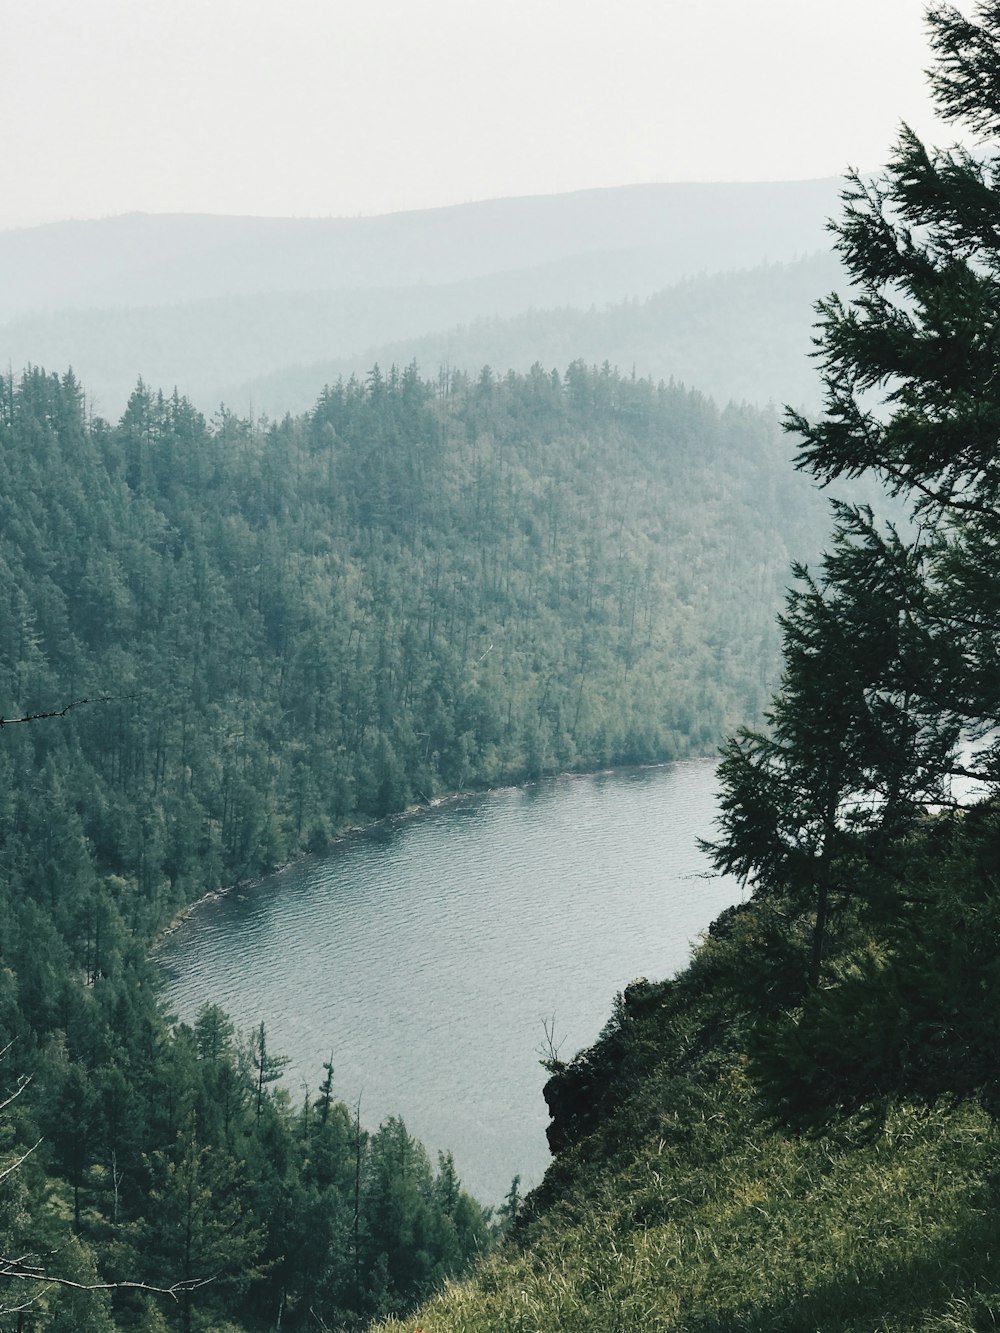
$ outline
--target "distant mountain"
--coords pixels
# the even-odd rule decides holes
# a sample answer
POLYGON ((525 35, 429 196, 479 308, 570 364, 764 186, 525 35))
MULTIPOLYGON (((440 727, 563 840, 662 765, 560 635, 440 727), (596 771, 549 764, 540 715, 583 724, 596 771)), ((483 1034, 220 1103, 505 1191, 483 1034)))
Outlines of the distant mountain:
POLYGON ((818 293, 808 270, 783 267, 825 246, 825 219, 836 210, 839 181, 772 184, 654 185, 482 203, 374 218, 318 220, 137 215, 0 232, 0 365, 75 369, 103 415, 118 416, 138 378, 169 391, 177 384, 208 412, 224 401, 239 412, 301 410, 313 402, 324 382, 382 361, 418 359, 426 374, 445 362, 477 370, 487 360, 497 371, 541 362, 562 367, 577 358, 685 381, 724 398, 789 397, 788 373, 801 375, 800 349, 807 346, 808 307, 818 293), (764 358, 768 338, 777 343, 773 367, 764 358), (753 279, 731 274, 767 264, 753 279))
MULTIPOLYGON (((33 311, 73 307, 143 306, 235 295, 451 283, 495 273, 538 267, 571 257, 652 248, 671 255, 671 271, 660 274, 656 286, 689 274, 792 258, 822 245, 824 219, 835 210, 840 181, 818 181, 756 184, 656 184, 492 201, 373 217, 323 220, 138 214, 0 232, 0 321, 33 311)), ((639 294, 627 288, 616 295, 639 294)))
MULTIPOLYGON (((309 409, 325 383, 367 372, 374 363, 404 365, 415 360, 427 374, 444 365, 476 373, 485 363, 499 371, 527 369, 535 362, 562 369, 574 358, 656 378, 677 379, 724 400, 813 402, 817 379, 807 357, 813 301, 837 283, 838 266, 829 253, 796 262, 689 279, 636 299, 609 301, 626 278, 626 264, 589 264, 590 257, 507 275, 440 286, 230 297, 171 306, 107 310, 75 310, 17 320, 0 332, 11 348, 23 349, 16 360, 60 368, 70 365, 90 387, 97 412, 117 418, 138 378, 168 391, 178 384, 207 413, 223 402, 238 412, 264 412, 272 416, 309 409)), ((643 270, 637 263, 631 276, 638 291, 666 269, 647 251, 643 270)))
POLYGON ((350 355, 287 368, 219 388, 209 398, 213 405, 223 401, 235 410, 263 412, 273 417, 308 409, 322 385, 365 374, 375 363, 384 368, 415 363, 428 373, 441 366, 474 374, 487 364, 495 370, 527 371, 533 363, 561 370, 577 358, 592 366, 607 363, 623 372, 693 386, 720 402, 789 403, 808 411, 820 406, 820 383, 810 355, 815 300, 838 286, 843 273, 834 255, 824 252, 796 262, 689 279, 640 300, 629 300, 600 308, 532 309, 510 318, 480 319, 433 334, 370 347, 350 355))

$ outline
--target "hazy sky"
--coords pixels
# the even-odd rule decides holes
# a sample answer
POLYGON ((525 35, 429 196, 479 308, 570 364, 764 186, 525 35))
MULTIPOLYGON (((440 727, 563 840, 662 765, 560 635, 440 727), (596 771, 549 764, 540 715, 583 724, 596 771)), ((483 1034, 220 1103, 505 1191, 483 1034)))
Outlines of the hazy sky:
POLYGON ((919 0, 501 0, 79 0, 0 0, 4 60, 0 86, 0 121, 4 126, 0 226, 138 210, 323 216, 381 212, 486 198, 650 181, 784 179, 839 175, 847 165, 874 167, 881 163, 901 117, 942 143, 950 136, 930 121, 923 71, 929 62, 919 0))

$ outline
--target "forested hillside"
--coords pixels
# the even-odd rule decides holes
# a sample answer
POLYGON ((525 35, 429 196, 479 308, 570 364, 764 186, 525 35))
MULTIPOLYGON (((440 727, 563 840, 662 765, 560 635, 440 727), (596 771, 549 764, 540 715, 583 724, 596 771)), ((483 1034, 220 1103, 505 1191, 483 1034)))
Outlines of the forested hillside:
POLYGON ((2 554, 4 716, 43 711, 81 696, 114 696, 60 722, 4 733, 8 791, 26 790, 13 776, 29 764, 36 812, 51 800, 76 806, 100 864, 137 885, 132 923, 146 928, 212 882, 260 872, 357 818, 380 815, 449 790, 504 783, 559 770, 661 760, 709 751, 736 717, 757 712, 766 696, 776 643, 770 615, 784 580, 788 545, 808 540, 818 503, 787 470, 774 421, 749 411, 720 412, 697 395, 572 366, 564 379, 544 373, 428 385, 413 370, 331 388, 308 417, 262 428, 226 415, 211 427, 182 400, 137 390, 118 428, 85 421, 77 384, 32 371, 4 402, 2 554))
POLYGON ((789 468, 774 418, 576 363, 565 372, 420 378, 415 368, 331 386, 308 415, 268 424, 222 414, 209 425, 185 400, 138 386, 119 425, 89 418, 75 377, 34 370, 2 384, 0 430, 0 908, 4 963, 0 1015, 9 1090, 31 1078, 4 1114, 8 1162, 29 1156, 3 1180, 4 1308, 31 1299, 22 1328, 138 1328, 309 1327, 312 1308, 343 1326, 406 1307, 490 1243, 486 1218, 461 1190, 448 1158, 435 1171, 398 1121, 369 1133, 337 1099, 333 1070, 317 1071, 313 1103, 293 1108, 277 1082, 282 1065, 263 1028, 240 1035, 240 1016, 205 1010, 194 1029, 167 1030, 144 953, 155 933, 192 899, 323 845, 341 829, 456 789, 514 782, 549 772, 708 753, 737 718, 757 713, 770 687, 778 639, 771 625, 790 550, 814 545, 822 508, 789 468), (101 1296, 28 1280, 41 1271, 64 1280, 188 1284, 175 1300, 125 1287, 101 1296))
POLYGON ((749 899, 717 919, 678 978, 628 987, 597 1044, 568 1063, 549 1059, 550 1142, 558 1155, 503 1257, 428 1305, 408 1327, 447 1333, 618 1333, 719 1333, 791 1330, 979 1333, 1000 1323, 998 1116, 1000 1112, 1000 557, 1000 346, 996 318, 1000 288, 1000 5, 981 0, 973 18, 946 4, 929 9, 937 109, 971 146, 932 151, 904 124, 886 170, 875 179, 849 176, 835 242, 852 280, 847 295, 819 301, 819 356, 825 411, 818 420, 790 412, 786 423, 800 443, 799 466, 824 485, 875 477, 906 506, 907 522, 882 523, 867 506, 840 502, 824 559, 797 572, 781 621, 784 673, 763 727, 745 726, 724 747, 713 864, 743 880, 749 899))

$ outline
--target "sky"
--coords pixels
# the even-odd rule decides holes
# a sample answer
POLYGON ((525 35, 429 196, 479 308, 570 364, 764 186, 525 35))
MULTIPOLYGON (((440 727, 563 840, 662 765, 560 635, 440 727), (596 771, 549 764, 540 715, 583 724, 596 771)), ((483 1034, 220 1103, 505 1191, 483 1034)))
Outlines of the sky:
POLYGON ((283 216, 354 216, 495 198, 646 182, 807 179, 875 168, 884 160, 902 118, 933 142, 950 143, 950 131, 933 123, 923 73, 929 62, 921 0, 504 0, 92 0, 0 0, 0 26, 5 54, 0 85, 0 121, 5 127, 0 195, 0 227, 136 211, 226 213, 283 216))

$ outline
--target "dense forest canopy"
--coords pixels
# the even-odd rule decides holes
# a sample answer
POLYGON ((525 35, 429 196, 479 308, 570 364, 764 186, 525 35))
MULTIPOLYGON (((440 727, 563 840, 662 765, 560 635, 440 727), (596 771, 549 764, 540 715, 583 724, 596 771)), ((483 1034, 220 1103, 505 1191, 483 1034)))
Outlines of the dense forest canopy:
POLYGON ((767 415, 715 407, 695 394, 574 366, 566 373, 423 382, 413 369, 330 388, 307 417, 263 426, 222 413, 211 428, 184 400, 137 389, 118 428, 86 420, 77 383, 32 371, 3 400, 2 715, 33 712, 82 695, 115 695, 116 703, 77 712, 64 724, 5 735, 10 797, 28 788, 12 776, 27 764, 37 810, 56 787, 74 804, 101 867, 137 885, 131 916, 149 924, 215 879, 257 873, 360 816, 379 815, 463 786, 502 783, 565 769, 654 761, 710 751, 726 727, 765 700, 775 641, 769 617, 782 584, 788 543, 810 539, 817 504, 781 467, 783 447, 767 415), (61 779, 73 765, 70 799, 61 779))
POLYGON ((703 754, 767 697, 778 640, 771 624, 790 550, 815 545, 821 506, 786 467, 784 444, 773 415, 713 405, 696 393, 574 364, 564 372, 421 378, 415 367, 331 385, 309 414, 276 422, 244 420, 222 410, 210 424, 184 399, 137 386, 117 426, 88 415, 77 379, 33 369, 0 385, 0 792, 1 1030, 11 1084, 31 1076, 3 1123, 12 1156, 38 1145, 5 1182, 2 1252, 68 1280, 186 1284, 175 1302, 128 1286, 100 1296, 27 1284, 37 1328, 221 1328, 226 1318, 258 1326, 309 1327, 313 1308, 345 1326, 406 1307, 490 1244, 489 1220, 463 1191, 449 1157, 434 1168, 397 1120, 371 1133, 336 1098, 332 1059, 306 1106, 291 1106, 265 1027, 240 1035, 238 1019, 207 1008, 193 1028, 168 1026, 145 953, 156 932, 196 897, 323 846, 341 829, 450 791, 529 779, 544 773, 703 754))

